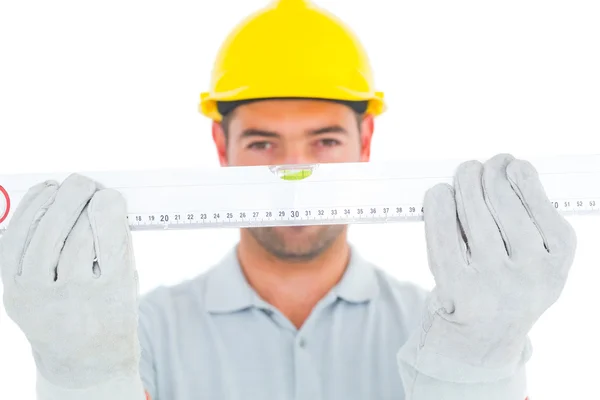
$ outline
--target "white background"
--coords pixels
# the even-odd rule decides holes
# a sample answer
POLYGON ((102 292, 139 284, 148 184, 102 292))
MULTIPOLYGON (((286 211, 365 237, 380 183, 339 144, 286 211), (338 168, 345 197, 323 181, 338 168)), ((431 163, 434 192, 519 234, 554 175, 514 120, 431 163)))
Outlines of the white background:
MULTIPOLYGON (((172 1, 1 1, 0 6, 0 174, 30 172, 75 171, 192 167, 218 164, 210 137, 210 122, 196 112, 199 93, 207 88, 212 61, 220 42, 238 20, 265 4, 266 0, 172 1)), ((322 0, 318 3, 335 12, 355 29, 370 53, 379 89, 385 91, 390 110, 377 121, 372 160, 396 159, 485 158, 504 151, 524 158, 550 155, 599 153, 600 111, 600 4, 596 1, 439 1, 417 2, 378 0, 322 0)), ((579 234, 579 249, 571 277, 560 301, 542 317, 532 333, 535 353, 528 367, 532 399, 600 398, 597 382, 600 351, 598 305, 600 220, 595 217, 571 218, 579 234)), ((238 237, 234 230, 178 232, 135 233, 134 244, 144 292, 159 284, 172 284, 202 272, 219 259, 238 237)), ((422 223, 352 227, 351 236, 365 256, 400 278, 430 287, 422 223)), ((24 336, 2 311, 0 318, 0 399, 33 399, 35 379, 30 350, 24 336)))

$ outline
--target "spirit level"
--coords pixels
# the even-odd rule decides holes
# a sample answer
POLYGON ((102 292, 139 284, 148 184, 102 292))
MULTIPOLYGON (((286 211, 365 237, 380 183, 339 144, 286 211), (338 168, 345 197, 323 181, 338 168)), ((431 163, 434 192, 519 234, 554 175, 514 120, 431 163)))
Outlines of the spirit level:
MULTIPOLYGON (((422 201, 426 190, 440 182, 452 183, 454 172, 460 161, 411 161, 239 167, 175 170, 93 172, 83 174, 105 186, 119 190, 127 201, 129 222, 132 230, 153 229, 208 228, 296 225, 378 223, 421 220, 423 216, 422 201)), ((563 214, 594 213, 600 211, 600 155, 581 155, 543 158, 531 161, 538 171, 549 198, 556 209, 563 214)), ((5 230, 20 200, 30 187, 44 180, 63 181, 69 173, 14 175, 0 175, 0 233, 5 230)))

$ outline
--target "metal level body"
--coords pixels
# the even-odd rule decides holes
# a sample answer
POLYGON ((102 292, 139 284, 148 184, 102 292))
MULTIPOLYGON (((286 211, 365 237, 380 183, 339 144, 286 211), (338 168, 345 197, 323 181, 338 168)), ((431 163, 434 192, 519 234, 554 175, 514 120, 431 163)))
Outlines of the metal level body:
MULTIPOLYGON (((417 221, 423 218, 422 201, 426 190, 440 182, 452 183, 455 170, 461 160, 441 161, 407 161, 276 166, 266 166, 140 171, 79 172, 105 186, 119 190, 127 201, 129 222, 132 230, 155 229, 178 229, 297 225, 375 223, 417 221)), ((529 159, 538 171, 549 198, 558 211, 565 214, 600 213, 600 155, 579 155, 529 159)), ((0 233, 5 230, 20 200, 30 187, 45 180, 63 181, 70 173, 0 175, 0 233)))

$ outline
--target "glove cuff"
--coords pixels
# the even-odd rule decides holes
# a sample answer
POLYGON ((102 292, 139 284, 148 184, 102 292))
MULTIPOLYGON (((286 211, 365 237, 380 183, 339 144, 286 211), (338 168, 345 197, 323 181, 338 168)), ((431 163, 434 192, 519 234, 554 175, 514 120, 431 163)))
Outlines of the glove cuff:
POLYGON ((67 388, 58 386, 50 382, 41 375, 38 370, 37 375, 37 400, 141 400, 147 399, 140 376, 136 375, 119 377, 92 387, 82 388, 67 388))
POLYGON ((473 383, 488 383, 495 382, 512 377, 528 362, 532 354, 532 349, 531 342, 527 336, 519 358, 501 366, 480 366, 472 365, 460 359, 457 359, 440 354, 440 349, 431 348, 426 345, 422 347, 421 332, 415 332, 403 346, 397 354, 397 361, 401 363, 405 363, 413 368, 418 372, 436 379, 450 382, 466 384, 473 383))

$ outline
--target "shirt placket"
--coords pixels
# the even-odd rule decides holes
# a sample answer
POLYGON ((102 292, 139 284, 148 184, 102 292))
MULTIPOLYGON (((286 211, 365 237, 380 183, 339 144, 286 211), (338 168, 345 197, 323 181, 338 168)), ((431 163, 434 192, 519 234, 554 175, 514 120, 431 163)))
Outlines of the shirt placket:
POLYGON ((284 316, 277 309, 260 299, 255 299, 255 305, 265 311, 279 327, 288 330, 293 336, 293 354, 294 370, 295 392, 294 400, 325 400, 323 397, 321 380, 319 375, 320 369, 311 354, 311 334, 315 333, 313 329, 314 323, 325 308, 331 305, 337 300, 337 296, 330 292, 326 297, 321 300, 315 307, 305 322, 299 330, 284 316))
POLYGON ((295 363, 296 395, 295 400, 323 400, 323 389, 319 373, 321 370, 312 356, 311 347, 311 337, 317 334, 314 329, 315 322, 324 309, 332 305, 336 301, 337 296, 330 292, 326 297, 319 302, 296 335, 294 342, 294 359, 295 363))

